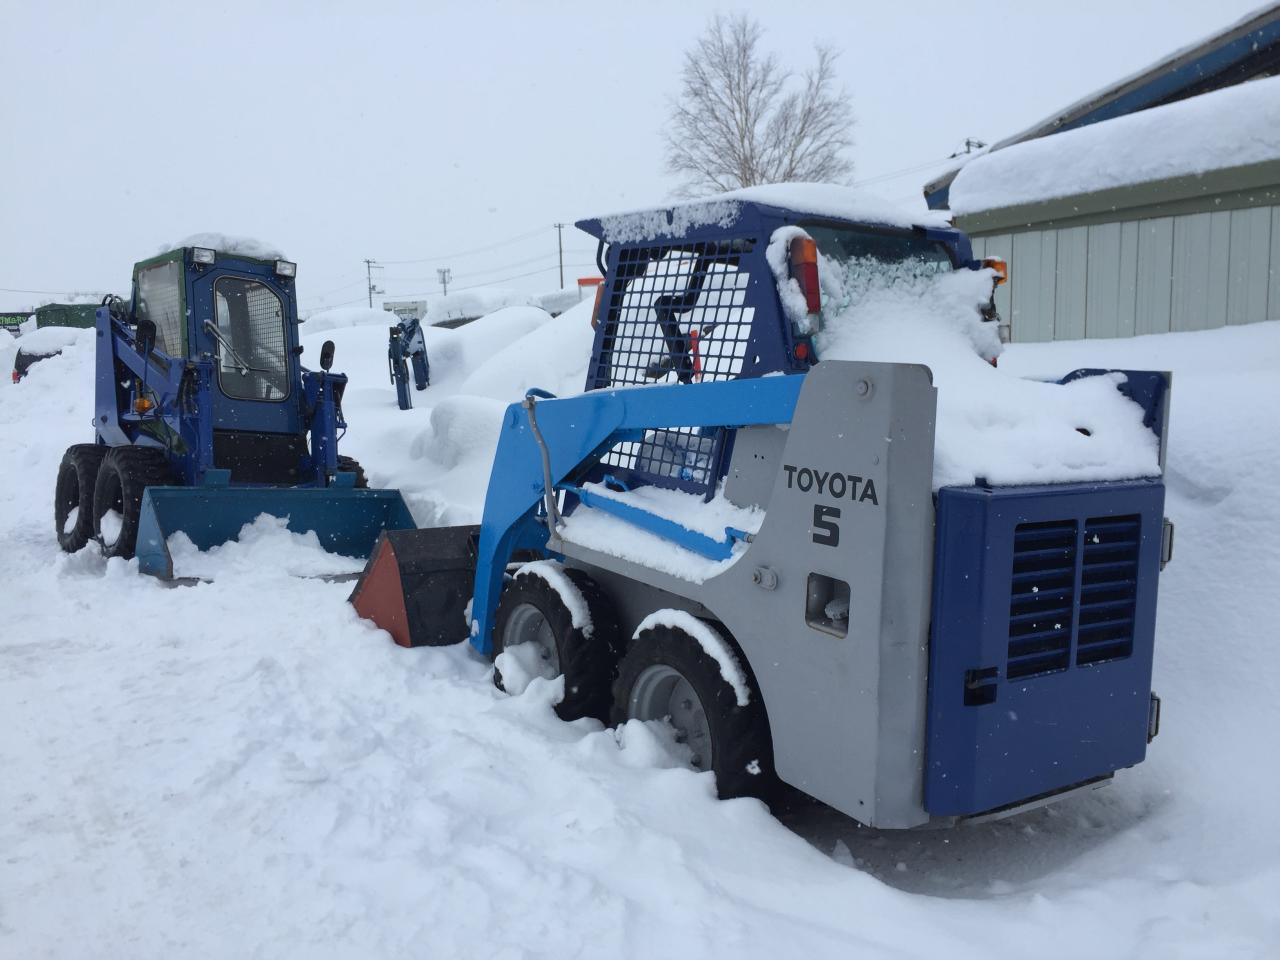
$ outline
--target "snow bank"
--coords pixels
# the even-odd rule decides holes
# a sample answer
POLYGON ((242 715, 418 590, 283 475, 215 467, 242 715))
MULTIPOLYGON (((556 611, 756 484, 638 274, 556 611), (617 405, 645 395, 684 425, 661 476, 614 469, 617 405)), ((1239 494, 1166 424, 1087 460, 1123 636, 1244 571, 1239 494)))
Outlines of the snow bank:
POLYGON ((637 639, 647 630, 660 626, 682 631, 694 639, 702 649, 719 667, 721 676, 734 691, 738 706, 747 706, 750 701, 750 689, 740 662, 723 637, 710 625, 685 611, 673 609, 661 609, 653 612, 643 619, 634 632, 633 639, 637 639))
POLYGON ((1025 380, 993 367, 982 358, 1000 352, 995 324, 982 322, 978 310, 989 297, 993 274, 988 270, 915 275, 908 264, 895 272, 873 262, 840 264, 820 255, 819 273, 823 289, 825 327, 816 339, 819 358, 927 364, 938 392, 933 486, 968 485, 982 479, 995 485, 1128 479, 1159 474, 1157 437, 1143 425, 1143 409, 1117 391, 1118 375, 1089 378, 1062 385, 1025 380))
POLYGON ((592 349, 595 332, 590 325, 591 304, 588 300, 553 319, 539 311, 520 314, 530 325, 527 333, 504 341, 498 338, 491 346, 488 358, 480 361, 458 386, 461 392, 513 402, 522 398, 530 387, 539 387, 560 396, 580 393, 585 386, 587 362, 592 349))
POLYGON ((1253 81, 1140 112, 1021 143, 986 154, 966 164, 950 187, 950 211, 962 215, 1214 170, 1280 159, 1280 76, 1253 81))
POLYGON ((428 304, 425 323, 431 325, 456 320, 475 319, 509 307, 542 307, 541 296, 494 287, 487 287, 446 295, 425 297, 428 304))
POLYGON ((183 247, 204 247, 213 249, 224 254, 263 260, 287 259, 277 246, 251 238, 212 232, 204 232, 192 235, 172 245, 163 247, 157 250, 157 254, 164 254, 183 247))
POLYGON ((376 326, 382 328, 384 341, 386 337, 386 329, 398 322, 398 318, 388 311, 364 307, 345 307, 318 311, 305 318, 302 332, 307 335, 333 330, 362 326, 376 326))
POLYGON ((45 326, 26 333, 17 339, 16 346, 29 353, 38 354, 52 353, 77 343, 91 344, 96 336, 95 329, 52 326, 45 326))
POLYGON ((561 395, 581 392, 590 348, 589 301, 553 319, 544 311, 531 307, 508 307, 457 329, 424 328, 431 368, 431 386, 425 391, 412 391, 413 410, 399 411, 387 371, 386 354, 388 312, 362 310, 321 313, 301 327, 306 358, 317 356, 324 340, 332 339, 336 346, 334 369, 350 377, 343 405, 351 428, 341 443, 343 452, 357 457, 366 468, 373 486, 397 486, 420 525, 445 525, 480 522, 490 466, 506 405, 520 400, 529 386, 543 387, 561 395), (314 322, 326 317, 335 319, 333 327, 314 322), (365 315, 383 322, 362 322, 365 315))
POLYGON ((703 226, 733 227, 739 217, 742 202, 750 202, 781 207, 800 213, 901 227, 920 225, 947 227, 950 214, 928 210, 922 203, 896 204, 859 189, 828 184, 788 183, 745 188, 677 204, 667 208, 650 209, 607 215, 599 218, 607 243, 629 243, 649 239, 681 236, 690 229, 703 226))

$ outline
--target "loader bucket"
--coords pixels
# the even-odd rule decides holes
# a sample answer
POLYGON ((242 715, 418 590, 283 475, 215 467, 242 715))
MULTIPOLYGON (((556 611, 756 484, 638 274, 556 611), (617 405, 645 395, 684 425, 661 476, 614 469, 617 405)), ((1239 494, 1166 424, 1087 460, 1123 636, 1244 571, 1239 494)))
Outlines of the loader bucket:
POLYGON ((146 487, 141 504, 136 551, 140 572, 171 580, 175 574, 167 542, 169 536, 182 531, 201 551, 237 538, 241 528, 263 513, 286 519, 288 529, 299 534, 314 530, 326 551, 352 557, 368 557, 382 530, 413 529, 414 521, 398 490, 378 490, 347 488, 206 487, 146 487))
POLYGON ((468 638, 467 608, 473 594, 479 526, 452 527, 402 530, 389 529, 381 535, 349 600, 358 614, 390 633, 397 644, 405 647, 450 645, 468 638))

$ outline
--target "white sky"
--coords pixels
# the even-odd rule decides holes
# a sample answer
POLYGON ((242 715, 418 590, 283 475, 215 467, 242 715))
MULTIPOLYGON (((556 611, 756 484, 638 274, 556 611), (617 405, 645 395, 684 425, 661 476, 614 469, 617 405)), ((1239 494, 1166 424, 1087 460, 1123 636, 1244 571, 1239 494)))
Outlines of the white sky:
MULTIPOLYGON (((20 308, 52 298, 36 292, 111 289, 126 293, 132 263, 197 231, 249 235, 279 245, 298 262, 302 308, 364 300, 364 257, 387 261, 381 282, 390 297, 439 292, 435 268, 452 267, 455 288, 494 283, 534 292, 557 287, 555 222, 662 202, 675 184, 663 171, 661 136, 667 97, 677 92, 682 53, 717 6, 690 2, 386 3, 230 3, 212 0, 137 5, 0 2, 0 134, 0 307, 20 308)), ((842 48, 841 75, 856 112, 855 180, 890 198, 915 198, 921 186, 968 135, 992 142, 1244 15, 1258 0, 1100 0, 955 3, 920 0, 901 4, 775 1, 719 5, 718 10, 749 10, 766 28, 765 44, 802 70, 817 39, 842 48)), ((565 231, 566 281, 593 272, 594 242, 569 226, 565 231)))

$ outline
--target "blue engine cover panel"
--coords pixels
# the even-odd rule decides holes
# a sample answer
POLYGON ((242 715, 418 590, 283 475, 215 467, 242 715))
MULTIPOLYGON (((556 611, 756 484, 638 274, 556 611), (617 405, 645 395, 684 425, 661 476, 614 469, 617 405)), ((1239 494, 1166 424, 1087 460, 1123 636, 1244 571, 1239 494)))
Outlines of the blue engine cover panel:
POLYGON ((924 807, 933 816, 960 816, 982 813, 1081 783, 1143 761, 1146 749, 1164 496, 1162 481, 1143 481, 1000 488, 943 488, 938 492, 924 807))

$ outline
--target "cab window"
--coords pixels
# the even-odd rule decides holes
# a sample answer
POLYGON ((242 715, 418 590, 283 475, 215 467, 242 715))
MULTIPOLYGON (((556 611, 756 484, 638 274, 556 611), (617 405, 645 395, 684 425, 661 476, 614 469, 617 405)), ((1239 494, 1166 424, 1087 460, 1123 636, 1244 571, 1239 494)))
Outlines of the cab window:
POLYGON ((141 320, 150 320, 156 327, 156 347, 171 357, 185 357, 185 330, 182 289, 182 264, 177 261, 170 261, 139 270, 137 276, 137 296, 136 315, 141 320))
POLYGON ((237 277, 222 277, 215 282, 214 293, 215 322, 222 341, 218 346, 220 387, 226 396, 238 399, 274 401, 282 400, 288 396, 286 319, 282 302, 276 293, 259 281, 237 277))

